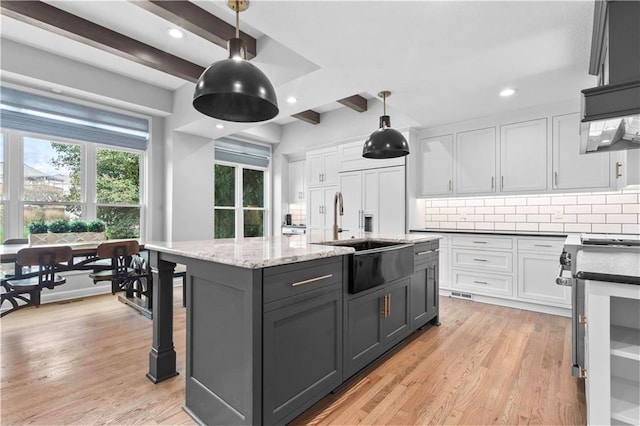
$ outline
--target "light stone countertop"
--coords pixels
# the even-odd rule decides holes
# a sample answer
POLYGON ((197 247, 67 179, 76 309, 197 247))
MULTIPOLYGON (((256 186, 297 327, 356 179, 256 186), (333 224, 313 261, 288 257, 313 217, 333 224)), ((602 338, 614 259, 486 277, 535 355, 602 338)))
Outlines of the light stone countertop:
MULTIPOLYGON (((288 236, 259 237, 236 239, 226 239, 170 242, 152 241, 145 243, 146 249, 207 261, 237 266, 249 269, 254 269, 349 254, 356 252, 353 248, 328 245, 310 242, 306 235, 292 235, 288 236)), ((437 235, 378 235, 368 234, 359 238, 339 240, 356 242, 371 239, 402 243, 416 243, 432 241, 441 238, 437 235)))

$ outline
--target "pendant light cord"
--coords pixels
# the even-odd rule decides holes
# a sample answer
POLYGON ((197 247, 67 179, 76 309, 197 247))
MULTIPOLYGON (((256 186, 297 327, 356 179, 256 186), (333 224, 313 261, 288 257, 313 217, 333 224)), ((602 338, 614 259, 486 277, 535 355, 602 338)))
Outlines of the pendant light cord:
POLYGON ((240 1, 238 0, 236 0, 236 25, 235 36, 236 38, 240 38, 239 35, 239 21, 240 5, 240 1))
POLYGON ((387 93, 383 94, 383 115, 387 116, 386 111, 386 94, 387 93))

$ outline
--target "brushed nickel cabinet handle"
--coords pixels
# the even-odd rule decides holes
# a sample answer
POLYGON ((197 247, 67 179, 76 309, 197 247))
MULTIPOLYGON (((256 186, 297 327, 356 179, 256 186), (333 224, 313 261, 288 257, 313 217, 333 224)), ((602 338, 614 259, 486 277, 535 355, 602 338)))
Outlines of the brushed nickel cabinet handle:
POLYGON ((292 287, 309 284, 315 282, 330 278, 334 275, 331 274, 327 274, 327 275, 317 277, 297 282, 291 284, 292 287))
POLYGON ((440 249, 436 249, 432 250, 426 251, 416 253, 416 255, 420 256, 423 255, 435 252, 438 252, 439 250, 440 249))
POLYGON ((492 192, 494 189, 494 185, 495 179, 492 175, 491 182, 491 188, 492 192))
POLYGON ((622 176, 621 170, 622 166, 622 163, 618 162, 616 162, 615 169, 615 175, 616 179, 622 176))
POLYGON ((556 171, 554 171, 554 186, 558 187, 558 172, 556 171))
POLYGON ((535 247, 552 247, 552 245, 542 244, 534 244, 535 247))
POLYGON ((501 176, 501 191, 504 187, 504 176, 501 176))
POLYGON ((478 281, 474 280, 473 282, 478 284, 482 284, 487 285, 490 283, 483 281, 478 281))
POLYGON ((449 179, 449 190, 451 193, 452 189, 452 181, 453 180, 449 179))
POLYGON ((485 262, 487 262, 487 259, 483 259, 473 258, 474 261, 485 262))
POLYGON ((472 241, 473 243, 478 244, 487 244, 487 242, 485 241, 472 241))

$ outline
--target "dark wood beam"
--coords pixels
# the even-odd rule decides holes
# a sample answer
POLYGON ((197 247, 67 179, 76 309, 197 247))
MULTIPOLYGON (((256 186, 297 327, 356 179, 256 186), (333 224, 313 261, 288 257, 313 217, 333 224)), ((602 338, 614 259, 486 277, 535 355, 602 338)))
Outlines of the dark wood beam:
POLYGON ((368 105, 367 99, 359 95, 354 95, 349 97, 341 99, 336 102, 338 102, 358 112, 363 112, 367 111, 368 105))
POLYGON ((0 12, 7 16, 100 49, 138 63, 195 83, 205 68, 138 41, 40 1, 19 1, 1 0, 0 5, 0 12))
POLYGON ((293 117, 306 122, 312 124, 316 125, 320 123, 320 115, 319 113, 312 110, 307 110, 296 114, 293 114, 292 117, 293 117))
MULTIPOLYGON (((227 50, 227 41, 231 38, 235 38, 235 27, 229 24, 189 1, 179 0, 147 1, 131 0, 132 3, 172 23, 213 43, 227 50)), ((256 55, 256 39, 241 31, 240 38, 244 40, 246 45, 246 59, 253 59, 256 55)))

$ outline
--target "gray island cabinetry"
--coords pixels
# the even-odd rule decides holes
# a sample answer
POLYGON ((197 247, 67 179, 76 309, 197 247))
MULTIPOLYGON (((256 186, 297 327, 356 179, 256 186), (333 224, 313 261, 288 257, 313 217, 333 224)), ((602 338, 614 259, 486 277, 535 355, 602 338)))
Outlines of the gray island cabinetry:
MULTIPOLYGON (((173 345, 173 294, 172 271, 177 262, 187 267, 185 410, 198 422, 204 424, 286 424, 404 338, 413 330, 411 296, 413 278, 408 276, 356 295, 348 294, 349 260, 354 248, 311 244, 303 236, 181 242, 147 242, 154 281, 153 343, 149 356, 149 379, 156 383, 177 375, 175 351, 173 345), (374 329, 379 347, 352 363, 346 348, 368 344, 367 336, 374 329), (366 315, 375 311, 374 322, 366 315)), ((404 242, 437 240, 438 236, 421 236, 407 235, 404 242)))

